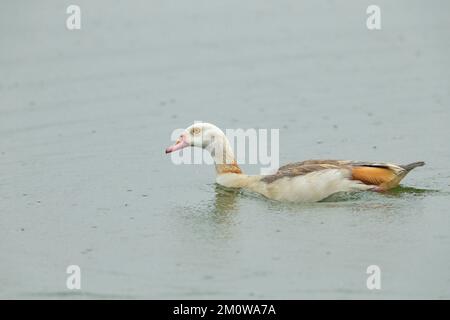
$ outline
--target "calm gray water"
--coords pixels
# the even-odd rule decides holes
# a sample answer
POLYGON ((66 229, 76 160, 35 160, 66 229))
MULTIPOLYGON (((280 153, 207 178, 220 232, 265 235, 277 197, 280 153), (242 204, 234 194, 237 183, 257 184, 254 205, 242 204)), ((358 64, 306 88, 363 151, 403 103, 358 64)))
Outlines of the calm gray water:
MULTIPOLYGON (((449 1, 376 1, 382 11, 382 31, 368 31, 365 25, 367 3, 359 1, 126 1, 118 2, 77 0, 82 10, 82 30, 69 32, 65 27, 66 8, 72 1, 9 1, 2 4, 0 15, 0 298, 157 298, 195 299, 212 298, 345 298, 450 298, 450 128, 450 29, 449 1), (212 122, 223 128, 280 128, 280 162, 327 158, 384 161, 407 163, 424 159, 428 165, 412 172, 403 182, 409 187, 387 194, 364 194, 340 197, 324 203, 297 205, 279 204, 251 194, 228 191, 214 185, 214 167, 205 165, 175 166, 164 153, 173 129, 186 127, 196 120, 212 122), (66 288, 66 268, 73 263, 82 269, 82 290, 73 292, 66 288), (366 267, 373 264, 381 267, 382 290, 366 289, 366 267)), ((259 173, 257 164, 244 166, 248 173, 259 173)))

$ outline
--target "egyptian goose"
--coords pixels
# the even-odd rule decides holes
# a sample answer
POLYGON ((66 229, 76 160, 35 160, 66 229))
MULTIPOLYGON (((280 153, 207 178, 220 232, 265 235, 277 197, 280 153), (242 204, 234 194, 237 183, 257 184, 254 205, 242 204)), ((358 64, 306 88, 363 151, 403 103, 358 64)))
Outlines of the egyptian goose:
POLYGON ((244 175, 236 162, 233 151, 228 140, 223 131, 214 125, 207 123, 196 123, 185 130, 173 146, 168 147, 165 152, 170 153, 188 147, 198 147, 208 150, 215 162, 217 176, 215 181, 222 186, 233 188, 243 188, 261 194, 270 199, 281 201, 298 202, 313 202, 320 201, 338 192, 349 192, 370 190, 375 191, 384 191, 396 187, 409 171, 424 164, 424 162, 415 162, 404 166, 388 163, 366 162, 343 160, 310 160, 288 164, 280 167, 276 173, 271 175, 244 175))

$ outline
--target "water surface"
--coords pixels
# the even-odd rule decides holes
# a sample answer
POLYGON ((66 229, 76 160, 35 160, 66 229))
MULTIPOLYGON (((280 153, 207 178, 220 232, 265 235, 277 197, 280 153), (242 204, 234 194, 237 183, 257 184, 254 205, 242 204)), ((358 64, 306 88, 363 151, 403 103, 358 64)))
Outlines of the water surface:
MULTIPOLYGON (((450 72, 449 3, 445 1, 377 1, 382 9, 382 31, 368 31, 365 26, 365 4, 358 1, 230 1, 145 1, 78 1, 82 9, 82 30, 69 32, 65 27, 67 1, 11 2, 3 4, 0 19, 0 298, 96 299, 101 298, 171 298, 182 299, 225 298, 263 299, 278 298, 450 298, 450 150, 448 146, 450 115, 450 72), (173 129, 187 126, 195 120, 209 121, 223 128, 280 128, 280 162, 319 158, 390 161, 402 164, 422 160, 428 164, 415 170, 404 181, 405 187, 386 194, 370 193, 341 196, 316 204, 281 204, 244 192, 234 192, 214 185, 214 167, 203 165, 175 166, 164 153, 173 129), (82 271, 82 290, 74 292, 66 289, 66 266, 78 264, 82 271), (371 291, 366 288, 366 268, 375 263, 382 271, 382 290, 371 291)), ((258 173, 258 165, 245 165, 245 172, 258 173)))

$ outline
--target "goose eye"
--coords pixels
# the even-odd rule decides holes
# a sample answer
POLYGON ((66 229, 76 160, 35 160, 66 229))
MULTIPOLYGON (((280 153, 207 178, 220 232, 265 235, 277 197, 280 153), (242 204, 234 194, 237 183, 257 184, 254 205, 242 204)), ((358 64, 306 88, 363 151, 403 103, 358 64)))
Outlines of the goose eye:
POLYGON ((191 133, 194 135, 196 135, 200 133, 201 129, 197 127, 195 127, 191 129, 191 133))

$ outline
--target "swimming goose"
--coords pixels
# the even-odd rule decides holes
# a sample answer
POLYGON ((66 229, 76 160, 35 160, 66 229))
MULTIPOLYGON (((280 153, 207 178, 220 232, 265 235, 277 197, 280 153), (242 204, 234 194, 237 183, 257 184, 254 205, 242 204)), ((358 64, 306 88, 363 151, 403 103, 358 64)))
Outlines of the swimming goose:
POLYGON ((198 147, 208 150, 214 160, 217 175, 216 182, 223 186, 233 188, 243 188, 261 194, 270 199, 281 201, 298 202, 314 202, 322 200, 338 192, 350 192, 371 190, 376 191, 385 191, 398 186, 400 181, 413 169, 424 165, 424 162, 416 162, 406 165, 399 165, 388 163, 352 161, 348 160, 310 160, 288 164, 280 167, 276 173, 271 175, 247 175, 242 172, 235 159, 233 151, 227 138, 221 129, 210 123, 196 123, 184 130, 176 143, 165 150, 166 154, 188 147, 198 147))

